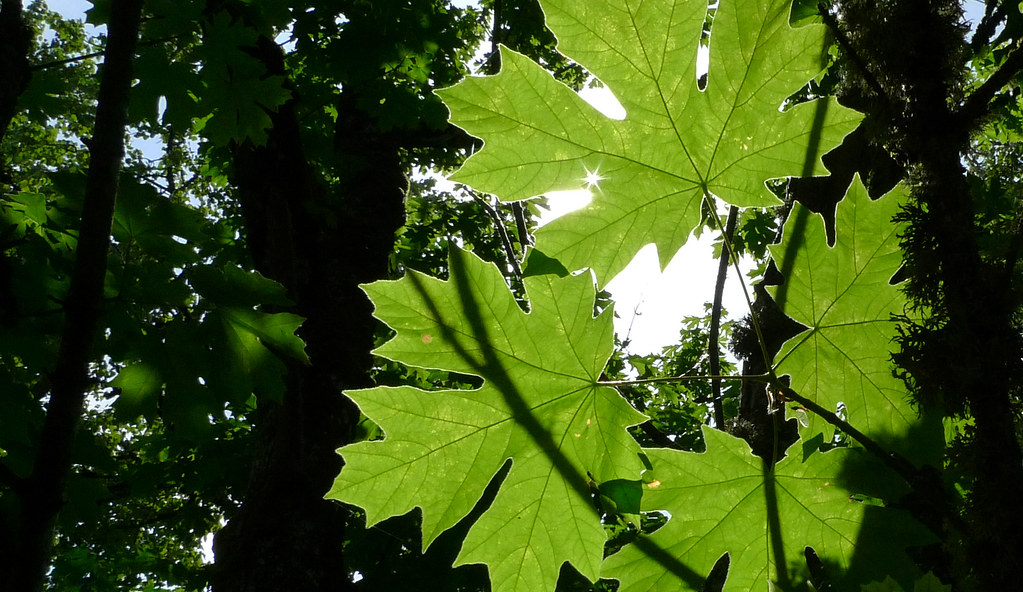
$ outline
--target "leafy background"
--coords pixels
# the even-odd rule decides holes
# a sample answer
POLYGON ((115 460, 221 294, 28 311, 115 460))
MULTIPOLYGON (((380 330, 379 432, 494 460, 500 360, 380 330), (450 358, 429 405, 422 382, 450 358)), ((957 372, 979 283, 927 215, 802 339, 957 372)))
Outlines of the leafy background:
POLYGON ((730 3, 410 0, 401 2, 95 1, 84 24, 53 13, 41 2, 3 1, 0 10, 0 590, 593 590, 662 589, 1013 590, 1023 541, 1020 417, 1018 105, 1022 16, 1014 3, 991 1, 965 25, 957 2, 730 3), (605 287, 645 244, 654 244, 662 267, 691 236, 714 236, 717 280, 700 287, 714 299, 660 352, 639 356, 612 328, 615 309, 605 287), (537 229, 552 190, 575 188, 594 195, 589 207, 537 229), (572 92, 596 86, 614 94, 625 108, 622 120, 599 114, 572 92), (750 315, 730 322, 718 297, 726 281, 750 293, 750 315), (755 258, 750 275, 727 278, 735 258, 755 258))

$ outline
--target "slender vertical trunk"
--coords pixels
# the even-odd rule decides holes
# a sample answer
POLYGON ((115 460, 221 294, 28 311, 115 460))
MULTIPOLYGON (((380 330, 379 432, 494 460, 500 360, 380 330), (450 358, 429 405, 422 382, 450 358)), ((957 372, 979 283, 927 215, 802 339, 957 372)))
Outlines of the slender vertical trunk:
MULTIPOLYGON (((723 241, 715 287, 711 320, 708 351, 710 359, 710 369, 711 375, 716 377, 721 374, 720 363, 720 353, 719 335, 723 295, 728 269, 731 263, 731 246, 738 215, 738 207, 732 206, 729 210, 728 217, 722 232, 723 241)), ((715 420, 715 428, 724 429, 724 417, 720 378, 712 378, 713 411, 715 420)))
POLYGON ((0 577, 0 589, 12 592, 39 590, 49 561, 55 520, 61 508, 65 481, 72 462, 72 445, 90 383, 89 362, 100 315, 113 213, 124 152, 124 141, 132 67, 139 30, 142 0, 114 0, 98 98, 94 136, 91 142, 88 175, 75 264, 68 295, 64 305, 65 321, 56 367, 51 375, 52 387, 32 473, 19 491, 20 512, 13 526, 15 543, 6 557, 0 577))
POLYGON ((29 57, 32 41, 32 33, 24 19, 21 0, 0 0, 0 141, 4 137, 10 123, 16 113, 16 105, 19 97, 27 87, 30 80, 29 57))

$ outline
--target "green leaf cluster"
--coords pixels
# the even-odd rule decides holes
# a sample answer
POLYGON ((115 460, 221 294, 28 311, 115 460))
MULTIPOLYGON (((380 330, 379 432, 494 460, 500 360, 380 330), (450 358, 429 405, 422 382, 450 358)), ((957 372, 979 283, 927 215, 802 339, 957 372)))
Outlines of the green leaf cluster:
MULTIPOLYGON (((410 366, 466 373, 483 379, 479 389, 439 391, 384 387, 347 393, 383 431, 383 439, 340 448, 346 463, 328 497, 365 507, 368 525, 421 508, 425 546, 483 503, 456 562, 486 564, 494 590, 554 590, 558 572, 566 561, 589 580, 616 579, 622 591, 699 589, 722 556, 729 562, 723 590, 788 589, 819 581, 802 557, 809 548, 828 565, 840 590, 892 575, 905 583, 918 574, 903 549, 933 540, 906 512, 886 506, 906 493, 905 483, 843 433, 843 426, 870 442, 922 463, 940 460, 941 426, 919 416, 891 365, 891 343, 907 301, 892 280, 901 263, 897 226, 890 222, 904 198, 901 188, 873 203, 857 179, 838 209, 837 243, 829 247, 821 221, 796 205, 770 257, 786 279, 770 293, 783 312, 806 328, 783 346, 765 378, 802 424, 800 439, 789 447, 776 442, 773 458, 758 458, 741 439, 704 426, 702 452, 672 450, 686 439, 685 430, 670 429, 669 448, 639 448, 628 429, 648 419, 627 406, 626 397, 661 427, 703 396, 667 377, 684 351, 671 351, 660 361, 632 360, 641 377, 669 383, 653 393, 601 376, 613 344, 607 312, 593 317, 594 290, 589 272, 564 277, 536 275, 525 278, 526 313, 514 302, 499 271, 454 248, 446 283, 409 272, 399 281, 365 285, 379 318, 396 333, 375 353, 410 366), (635 526, 665 514, 668 521, 652 534, 635 526), (628 523, 628 536, 601 550, 609 533, 628 523), (491 500, 482 495, 490 481, 499 490, 491 500), (510 458, 508 474, 494 477, 510 458), (879 522, 901 533, 891 537, 879 522)), ((713 7, 687 0, 645 2, 550 0, 541 3, 561 51, 606 84, 626 110, 624 120, 609 120, 528 58, 502 48, 500 74, 471 78, 440 92, 456 123, 486 143, 453 178, 510 202, 556 190, 590 188, 591 204, 540 229, 536 246, 569 270, 590 268, 601 286, 625 267, 643 245, 655 243, 663 266, 720 202, 757 209, 780 203, 766 183, 775 178, 825 174, 819 158, 855 127, 861 117, 830 99, 791 100, 820 71, 828 40, 820 24, 791 25, 788 2, 736 2, 713 7), (705 84, 698 82, 697 59, 708 21, 710 59, 705 84)), ((747 234, 762 245, 764 220, 753 214, 747 234)), ((703 369, 697 355, 680 374, 703 369)))

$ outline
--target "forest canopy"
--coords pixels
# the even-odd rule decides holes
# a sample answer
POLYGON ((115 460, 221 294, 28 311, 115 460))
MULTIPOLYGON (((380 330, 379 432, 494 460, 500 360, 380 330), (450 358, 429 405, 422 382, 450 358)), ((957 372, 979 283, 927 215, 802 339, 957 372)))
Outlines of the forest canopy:
POLYGON ((1021 268, 1023 13, 1015 2, 697 0, 328 0, 94 0, 83 21, 54 11, 42 1, 0 0, 0 590, 169 590, 226 592, 375 590, 484 591, 961 591, 1014 589, 1023 550, 1021 268), (716 278, 680 287, 709 295, 703 312, 684 318, 676 340, 654 353, 633 351, 607 286, 645 246, 654 244, 661 268, 699 236, 713 236, 716 278), (589 192, 588 205, 552 221, 548 208, 565 189, 589 192), (581 98, 584 88, 612 94, 625 115, 610 117, 581 98), (744 295, 745 309, 724 311, 725 286, 744 295))

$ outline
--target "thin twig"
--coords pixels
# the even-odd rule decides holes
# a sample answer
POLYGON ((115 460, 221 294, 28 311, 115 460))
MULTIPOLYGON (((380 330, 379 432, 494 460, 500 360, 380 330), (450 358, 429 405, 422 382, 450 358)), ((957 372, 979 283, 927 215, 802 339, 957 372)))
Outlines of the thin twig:
POLYGON ((633 310, 633 313, 628 326, 625 337, 622 341, 623 342, 623 346, 629 344, 631 339, 631 334, 636 318, 642 314, 639 311, 640 306, 643 304, 643 300, 642 295, 639 301, 638 301, 633 310))
MULTIPOLYGON (((105 50, 100 50, 95 52, 47 62, 44 62, 30 66, 30 70, 34 71, 38 71, 104 56, 105 50)), ((154 46, 169 41, 175 40, 184 36, 184 34, 179 34, 166 37, 137 42, 138 47, 154 46)))
POLYGON ((605 386, 625 386, 658 383, 703 380, 724 380, 755 381, 767 383, 771 383, 772 375, 766 373, 757 375, 687 375, 644 379, 624 380, 612 380, 598 381, 597 384, 605 386))
POLYGON ((69 64, 103 56, 105 52, 102 50, 95 52, 63 59, 42 63, 30 66, 31 71, 38 71, 50 68, 69 64))
POLYGON ((492 219, 503 242, 509 264, 512 268, 517 279, 521 281, 522 277, 522 273, 515 250, 503 221, 496 209, 469 187, 461 186, 461 188, 477 201, 484 208, 486 212, 492 219))

